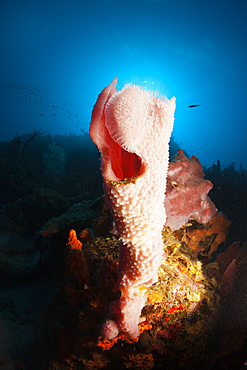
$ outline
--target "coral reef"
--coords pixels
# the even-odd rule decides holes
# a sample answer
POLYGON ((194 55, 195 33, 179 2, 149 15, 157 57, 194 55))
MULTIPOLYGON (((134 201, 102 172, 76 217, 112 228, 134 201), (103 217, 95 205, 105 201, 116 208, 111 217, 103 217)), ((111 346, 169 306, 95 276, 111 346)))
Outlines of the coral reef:
POLYGON ((62 230, 66 230, 68 232, 70 228, 74 228, 80 230, 89 227, 94 218, 98 216, 98 207, 99 200, 97 199, 92 200, 84 201, 75 205, 68 209, 69 210, 58 217, 54 217, 44 224, 39 232, 41 235, 46 236, 58 233, 62 230))
POLYGON ((1 234, 0 247, 0 286, 9 287, 14 286, 23 282, 28 281, 31 277, 36 276, 37 273, 39 260, 41 255, 39 251, 34 248, 32 238, 27 238, 23 240, 19 235, 15 233, 5 232, 4 236, 6 240, 4 242, 1 234))
POLYGON ((25 236, 35 232, 49 219, 60 215, 70 207, 69 201, 63 196, 54 190, 45 188, 39 188, 34 190, 31 194, 17 200, 11 204, 6 206, 0 210, 0 229, 9 230, 9 231, 14 230, 20 234, 25 236))
POLYGON ((170 99, 155 96, 150 92, 141 90, 138 86, 127 85, 120 91, 116 91, 117 78, 101 92, 93 109, 90 130, 91 137, 101 152, 101 166, 104 183, 104 191, 108 205, 114 218, 115 226, 120 236, 118 282, 121 293, 120 299, 111 303, 108 317, 102 328, 102 335, 108 339, 112 339, 122 332, 129 334, 131 338, 137 338, 139 331, 138 326, 139 316, 145 301, 145 293, 147 288, 157 280, 157 271, 163 255, 161 232, 166 217, 163 205, 168 165, 168 145, 173 126, 175 105, 175 98, 170 99))
MULTIPOLYGON (((13 142, 0 142, 0 205, 0 350, 1 368, 61 370, 106 369, 194 369, 241 369, 247 358, 247 252, 246 171, 237 172, 233 163, 225 167, 218 162, 209 169, 204 169, 205 176, 215 185, 210 192, 210 198, 223 213, 217 212, 207 224, 200 224, 193 219, 174 232, 166 227, 163 233, 164 250, 168 259, 160 266, 158 282, 148 289, 139 325, 139 337, 131 339, 123 333, 111 341, 100 337, 101 326, 107 316, 110 302, 118 300, 120 296, 117 279, 119 238, 112 222, 112 216, 103 198, 97 148, 89 139, 89 134, 79 135, 56 135, 53 139, 50 134, 37 131, 16 138, 13 142), (65 148, 66 162, 65 171, 56 183, 47 179, 50 190, 45 185, 43 155, 53 140, 65 148), (185 289, 181 289, 180 278, 185 289)), ((179 146, 172 143, 174 153, 179 146)))
POLYGON ((34 130, 34 132, 17 137, 10 142, 0 142, 0 169, 1 173, 0 194, 1 203, 6 204, 11 203, 20 198, 31 194, 34 189, 41 188, 50 188, 59 192, 66 197, 76 197, 84 194, 84 199, 88 199, 102 194, 101 176, 99 168, 99 161, 96 147, 91 140, 88 133, 81 135, 57 135, 53 136, 47 132, 42 132, 34 130))
POLYGON ((166 197, 165 198, 164 203, 167 215, 166 224, 174 230, 178 229, 190 220, 194 219, 200 223, 207 223, 216 211, 216 207, 207 195, 214 185, 208 180, 203 180, 204 176, 202 166, 194 155, 189 159, 185 156, 182 149, 179 149, 177 155, 169 164, 169 169, 167 179, 166 197))
MULTIPOLYGON (((65 279, 52 303, 52 309, 55 320, 46 343, 44 360, 45 368, 80 370, 83 362, 84 369, 97 369, 102 368, 113 369, 117 366, 123 369, 158 369, 161 362, 166 369, 210 368, 210 364, 220 359, 225 354, 216 350, 218 345, 215 341, 216 332, 228 316, 224 307, 229 304, 231 289, 224 289, 227 283, 232 288, 237 275, 239 280, 241 275, 246 277, 247 245, 243 251, 238 244, 233 246, 216 260, 203 265, 193 250, 181 240, 183 236, 165 227, 163 233, 164 258, 158 272, 158 281, 147 289, 144 306, 141 313, 141 321, 139 325, 139 337, 131 338, 124 332, 110 341, 100 336, 101 321, 107 314, 109 302, 118 299, 120 294, 117 282, 118 238, 114 236, 102 237, 95 237, 88 241, 80 241, 80 234, 76 235, 74 229, 69 233, 67 245, 66 259, 67 271, 65 279), (233 277, 227 271, 233 260, 237 261, 233 277), (56 322, 60 318, 61 323, 56 322)), ((224 345, 229 346, 233 342, 229 341, 224 345)), ((226 353, 230 352, 230 347, 226 347, 226 353)), ((216 234, 221 232, 216 226, 216 234)))
POLYGON ((153 369, 154 363, 153 355, 151 354, 140 353, 136 354, 128 354, 127 357, 126 361, 124 364, 126 369, 139 369, 148 370, 153 369))
POLYGON ((182 241, 192 249, 198 256, 198 253, 201 257, 206 256, 211 258, 212 254, 217 250, 219 245, 225 242, 228 234, 228 228, 231 223, 221 212, 217 212, 207 224, 202 224, 198 225, 198 223, 194 221, 189 225, 186 225, 182 228, 176 231, 176 234, 180 236, 182 241))
POLYGON ((205 177, 213 182, 214 186, 210 193, 211 199, 216 203, 218 208, 225 214, 232 223, 229 229, 229 234, 228 239, 231 243, 235 241, 246 241, 247 235, 247 197, 246 174, 246 170, 242 170, 238 172, 235 168, 233 163, 227 166, 223 167, 218 159, 217 164, 213 164, 211 168, 205 170, 205 177))

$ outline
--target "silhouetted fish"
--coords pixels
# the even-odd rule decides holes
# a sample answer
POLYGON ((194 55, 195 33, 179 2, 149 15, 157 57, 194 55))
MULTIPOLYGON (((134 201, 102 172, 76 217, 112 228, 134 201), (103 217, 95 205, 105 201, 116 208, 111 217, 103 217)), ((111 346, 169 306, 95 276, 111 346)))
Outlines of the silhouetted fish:
POLYGON ((202 105, 190 105, 187 107, 192 108, 197 107, 202 105))
POLYGON ((42 113, 39 115, 43 116, 45 114, 42 113))

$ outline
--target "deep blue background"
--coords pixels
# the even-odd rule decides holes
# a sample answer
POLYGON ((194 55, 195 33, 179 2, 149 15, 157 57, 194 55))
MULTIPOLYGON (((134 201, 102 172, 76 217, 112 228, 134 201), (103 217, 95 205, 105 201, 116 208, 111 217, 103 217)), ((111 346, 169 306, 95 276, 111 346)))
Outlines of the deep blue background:
POLYGON ((218 159, 225 165, 235 161, 237 170, 241 164, 247 169, 247 112, 246 108, 247 86, 247 1, 243 0, 229 1, 139 0, 0 0, 0 89, 1 95, 0 106, 1 142, 20 134, 31 132, 35 129, 43 131, 48 130, 53 134, 75 133, 81 135, 80 129, 88 130, 92 108, 100 91, 118 74, 118 88, 122 88, 124 84, 132 82, 165 95, 169 98, 175 95, 177 104, 173 134, 177 142, 183 142, 182 148, 198 157, 202 165, 209 166, 218 159), (187 108, 192 104, 201 104, 196 108, 187 108))

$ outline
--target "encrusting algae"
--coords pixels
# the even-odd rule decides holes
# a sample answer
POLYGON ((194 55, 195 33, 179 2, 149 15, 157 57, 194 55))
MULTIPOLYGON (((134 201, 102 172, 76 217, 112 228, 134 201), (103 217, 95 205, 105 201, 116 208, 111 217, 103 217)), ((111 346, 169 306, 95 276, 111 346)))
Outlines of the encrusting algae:
POLYGON ((57 298, 59 304, 55 303, 55 315, 60 321, 51 330, 50 340, 47 344, 47 352, 51 352, 50 347, 54 348, 54 355, 45 356, 45 369, 98 369, 102 368, 115 369, 116 363, 121 364, 121 369, 156 369, 161 359, 167 369, 178 368, 185 368, 190 364, 198 362, 198 355, 203 362, 212 350, 211 345, 214 319, 218 314, 220 285, 216 277, 209 277, 207 273, 211 268, 218 268, 217 263, 208 264, 204 266, 198 258, 196 253, 184 242, 178 239, 178 235, 166 226, 163 231, 164 255, 158 274, 158 282, 149 287, 146 294, 146 302, 142 310, 139 327, 139 337, 132 339, 126 334, 120 333, 115 339, 107 340, 100 336, 100 330, 102 322, 107 314, 109 303, 117 299, 120 295, 117 283, 118 255, 118 238, 114 235, 93 237, 89 230, 78 233, 71 229, 68 237, 66 262, 67 268, 67 274, 64 283, 60 288, 57 298))

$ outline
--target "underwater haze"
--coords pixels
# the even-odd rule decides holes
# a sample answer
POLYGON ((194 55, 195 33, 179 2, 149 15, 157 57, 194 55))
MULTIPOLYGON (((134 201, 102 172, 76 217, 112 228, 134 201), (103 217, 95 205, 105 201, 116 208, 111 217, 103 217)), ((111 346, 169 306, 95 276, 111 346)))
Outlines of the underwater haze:
POLYGON ((173 135, 186 152, 199 158, 202 165, 209 167, 218 160, 224 165, 234 162, 237 169, 241 166, 247 169, 247 112, 246 107, 247 85, 247 2, 243 0, 230 1, 136 0, 0 0, 0 90, 1 94, 0 107, 0 141, 10 140, 19 135, 30 133, 34 130, 48 131, 53 135, 74 133, 78 135, 88 131, 92 109, 99 92, 117 76, 119 90, 127 83, 134 83, 171 98, 176 96, 176 108, 173 135))

